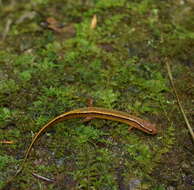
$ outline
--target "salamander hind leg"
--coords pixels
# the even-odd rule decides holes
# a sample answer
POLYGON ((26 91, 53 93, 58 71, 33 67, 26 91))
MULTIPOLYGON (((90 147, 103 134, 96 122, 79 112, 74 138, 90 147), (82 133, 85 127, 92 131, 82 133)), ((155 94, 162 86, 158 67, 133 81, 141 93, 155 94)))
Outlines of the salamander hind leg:
POLYGON ((131 131, 133 128, 134 127, 129 127, 128 129, 130 133, 131 131))
POLYGON ((83 119, 82 122, 85 123, 86 123, 96 118, 93 117, 87 117, 83 119))

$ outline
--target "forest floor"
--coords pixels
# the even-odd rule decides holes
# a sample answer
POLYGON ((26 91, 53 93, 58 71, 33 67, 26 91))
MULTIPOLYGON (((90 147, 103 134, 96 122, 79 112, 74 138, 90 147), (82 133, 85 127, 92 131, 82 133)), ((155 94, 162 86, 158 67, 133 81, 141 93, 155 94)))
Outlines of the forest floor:
POLYGON ((188 118, 192 126, 194 88, 194 0, 168 0, 164 1, 144 0, 54 0, 36 0, 32 1, 20 0, 0 0, 0 150, 0 190, 9 177, 13 176, 23 159, 26 150, 36 132, 47 122, 63 112, 87 106, 88 99, 94 100, 94 106, 124 111, 155 123, 158 131, 157 135, 150 135, 135 129, 129 131, 127 125, 111 121, 96 119, 86 124, 77 119, 60 123, 46 132, 34 146, 23 172, 15 178, 9 189, 26 189, 37 190, 50 189, 130 190, 192 190, 194 186, 194 154, 193 143, 183 118, 180 112, 169 81, 165 62, 169 63, 180 100, 188 118), (32 173, 46 177, 54 180, 49 183, 36 177, 32 173))

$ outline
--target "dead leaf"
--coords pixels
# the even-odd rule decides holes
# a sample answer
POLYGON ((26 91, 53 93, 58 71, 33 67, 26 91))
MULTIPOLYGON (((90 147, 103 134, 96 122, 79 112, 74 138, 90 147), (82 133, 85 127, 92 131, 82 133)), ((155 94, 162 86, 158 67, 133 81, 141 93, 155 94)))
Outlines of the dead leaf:
POLYGON ((94 15, 91 22, 90 27, 91 29, 95 29, 97 24, 97 17, 98 16, 94 15))
POLYGON ((56 32, 60 33, 64 32, 63 31, 61 27, 60 24, 56 19, 52 17, 48 17, 46 20, 46 21, 48 24, 48 28, 56 32))
POLYGON ((13 144, 14 142, 15 141, 2 140, 0 142, 2 144, 13 144))

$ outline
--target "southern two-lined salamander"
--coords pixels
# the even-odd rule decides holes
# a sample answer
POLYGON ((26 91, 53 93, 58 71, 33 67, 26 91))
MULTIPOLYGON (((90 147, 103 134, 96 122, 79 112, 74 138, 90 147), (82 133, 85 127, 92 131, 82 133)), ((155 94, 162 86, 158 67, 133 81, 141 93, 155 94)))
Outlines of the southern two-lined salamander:
POLYGON ((119 111, 111 110, 103 108, 91 107, 85 107, 87 108, 82 108, 66 112, 56 117, 41 128, 35 136, 34 136, 32 141, 26 152, 24 160, 25 161, 29 155, 30 152, 34 144, 43 132, 44 132, 49 128, 57 123, 61 122, 62 121, 75 118, 90 117, 95 118, 106 119, 121 122, 129 125, 142 131, 153 135, 157 133, 157 128, 156 130, 155 125, 149 122, 138 117, 133 116, 127 113, 119 111))

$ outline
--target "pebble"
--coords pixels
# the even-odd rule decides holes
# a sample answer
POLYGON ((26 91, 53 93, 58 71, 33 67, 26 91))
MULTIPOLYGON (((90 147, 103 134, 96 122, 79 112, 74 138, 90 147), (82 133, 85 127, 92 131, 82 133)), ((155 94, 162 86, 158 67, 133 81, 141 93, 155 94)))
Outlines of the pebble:
POLYGON ((169 186, 169 188, 168 186, 166 190, 175 190, 175 187, 171 186, 169 186))
POLYGON ((141 182, 139 179, 132 179, 131 181, 130 179, 127 190, 138 190, 140 188, 141 182))

